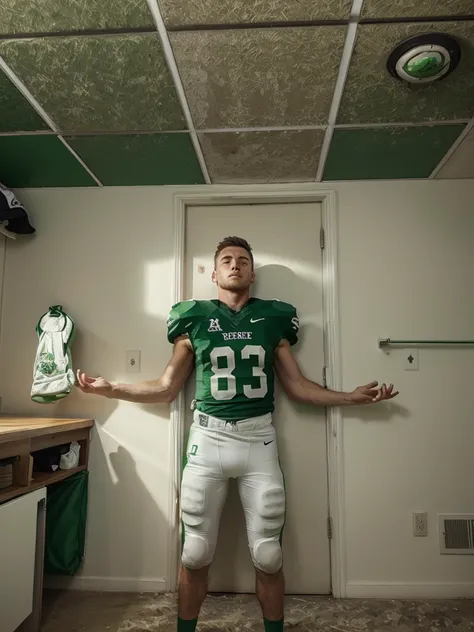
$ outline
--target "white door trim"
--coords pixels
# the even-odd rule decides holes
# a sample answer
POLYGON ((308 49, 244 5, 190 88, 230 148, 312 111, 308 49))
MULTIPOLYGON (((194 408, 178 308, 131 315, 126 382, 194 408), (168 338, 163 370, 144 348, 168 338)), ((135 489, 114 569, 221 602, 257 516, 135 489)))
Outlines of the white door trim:
MULTIPOLYGON (((185 230, 186 207, 200 205, 249 203, 318 202, 322 204, 322 223, 325 233, 325 247, 323 251, 323 306, 325 351, 328 387, 334 390, 341 390, 342 375, 340 350, 337 258, 337 206, 336 193, 332 190, 296 188, 291 185, 273 185, 269 187, 262 186, 242 187, 201 187, 197 190, 184 189, 174 193, 175 232, 175 268, 172 300, 176 303, 184 298, 185 230)), ((331 559, 331 583, 333 597, 345 598, 345 536, 343 459, 342 448, 342 414, 340 408, 328 408, 327 414, 328 424, 327 438, 329 494, 329 507, 332 520, 331 559)), ((185 408, 184 396, 182 393, 172 404, 170 434, 170 460, 171 470, 169 496, 169 523, 168 546, 169 557, 167 590, 175 591, 177 586, 180 544, 178 535, 179 519, 178 497, 183 451, 185 408)), ((315 235, 315 246, 319 247, 319 235, 315 235)))

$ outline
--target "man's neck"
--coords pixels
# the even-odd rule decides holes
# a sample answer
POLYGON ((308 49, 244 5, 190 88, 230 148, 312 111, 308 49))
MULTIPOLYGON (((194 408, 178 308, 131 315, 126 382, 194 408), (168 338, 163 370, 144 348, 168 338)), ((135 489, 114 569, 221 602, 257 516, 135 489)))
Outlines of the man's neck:
POLYGON ((225 304, 230 308, 235 311, 239 311, 248 301, 250 297, 250 294, 248 290, 243 293, 238 293, 226 290, 219 289, 218 294, 218 300, 225 304))

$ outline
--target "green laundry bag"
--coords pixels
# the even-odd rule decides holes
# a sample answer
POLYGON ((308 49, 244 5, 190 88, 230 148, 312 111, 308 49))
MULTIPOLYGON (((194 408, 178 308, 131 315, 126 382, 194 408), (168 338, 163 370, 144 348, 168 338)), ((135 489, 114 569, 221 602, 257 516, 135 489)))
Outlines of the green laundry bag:
POLYGON ((44 574, 74 575, 80 566, 84 555, 88 492, 88 471, 86 470, 73 475, 69 478, 49 486, 47 492, 45 553, 44 566, 44 574))

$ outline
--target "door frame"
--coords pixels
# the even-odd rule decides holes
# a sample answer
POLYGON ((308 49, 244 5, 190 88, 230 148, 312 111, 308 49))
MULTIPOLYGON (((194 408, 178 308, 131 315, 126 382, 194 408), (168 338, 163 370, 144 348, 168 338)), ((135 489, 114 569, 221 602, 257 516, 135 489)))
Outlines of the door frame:
MULTIPOLYGON (((284 185, 257 186, 231 187, 202 186, 198 188, 185 188, 176 191, 173 197, 174 209, 174 268, 172 298, 173 304, 184 298, 185 234, 186 210, 194 206, 257 203, 277 203, 305 202, 322 203, 322 225, 325 240, 322 257, 323 333, 327 386, 333 390, 342 391, 342 372, 340 342, 337 255, 337 196, 334 190, 308 188, 304 186, 284 185)), ((331 522, 330 554, 331 562, 331 589, 333 597, 342 598, 346 597, 345 533, 343 446, 343 435, 342 412, 340 407, 328 407, 326 413, 328 427, 327 440, 329 514, 331 522)), ((174 592, 177 586, 180 549, 179 528, 179 491, 184 444, 185 399, 183 390, 171 406, 169 445, 170 466, 168 556, 167 590, 174 592)), ((320 244, 320 235, 315 235, 315 244, 320 244)))

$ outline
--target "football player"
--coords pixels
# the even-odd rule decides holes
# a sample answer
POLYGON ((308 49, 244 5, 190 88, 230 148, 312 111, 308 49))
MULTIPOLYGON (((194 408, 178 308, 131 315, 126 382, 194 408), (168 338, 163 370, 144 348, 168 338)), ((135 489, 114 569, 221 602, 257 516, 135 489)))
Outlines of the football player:
POLYGON ((285 493, 272 420, 274 408, 274 376, 276 372, 285 391, 291 399, 320 406, 367 405, 394 398, 398 393, 393 386, 372 382, 349 392, 335 392, 321 386, 303 375, 291 350, 298 340, 299 319, 295 307, 279 300, 263 300, 249 295, 255 276, 253 252, 247 241, 238 237, 228 237, 218 245, 214 259, 213 280, 217 287, 217 299, 181 301, 172 307, 167 323, 169 340, 173 345, 173 356, 159 380, 134 384, 111 383, 101 377, 94 378, 78 371, 77 380, 81 391, 139 403, 173 402, 194 368, 196 373, 194 419, 189 435, 181 486, 181 504, 183 531, 182 561, 179 580, 178 632, 194 632, 201 606, 206 596, 208 571, 215 552, 220 518, 231 477, 236 479, 245 515, 249 548, 256 574, 256 593, 262 609, 265 632, 283 632, 284 578, 282 568, 281 536, 285 518, 285 493))

